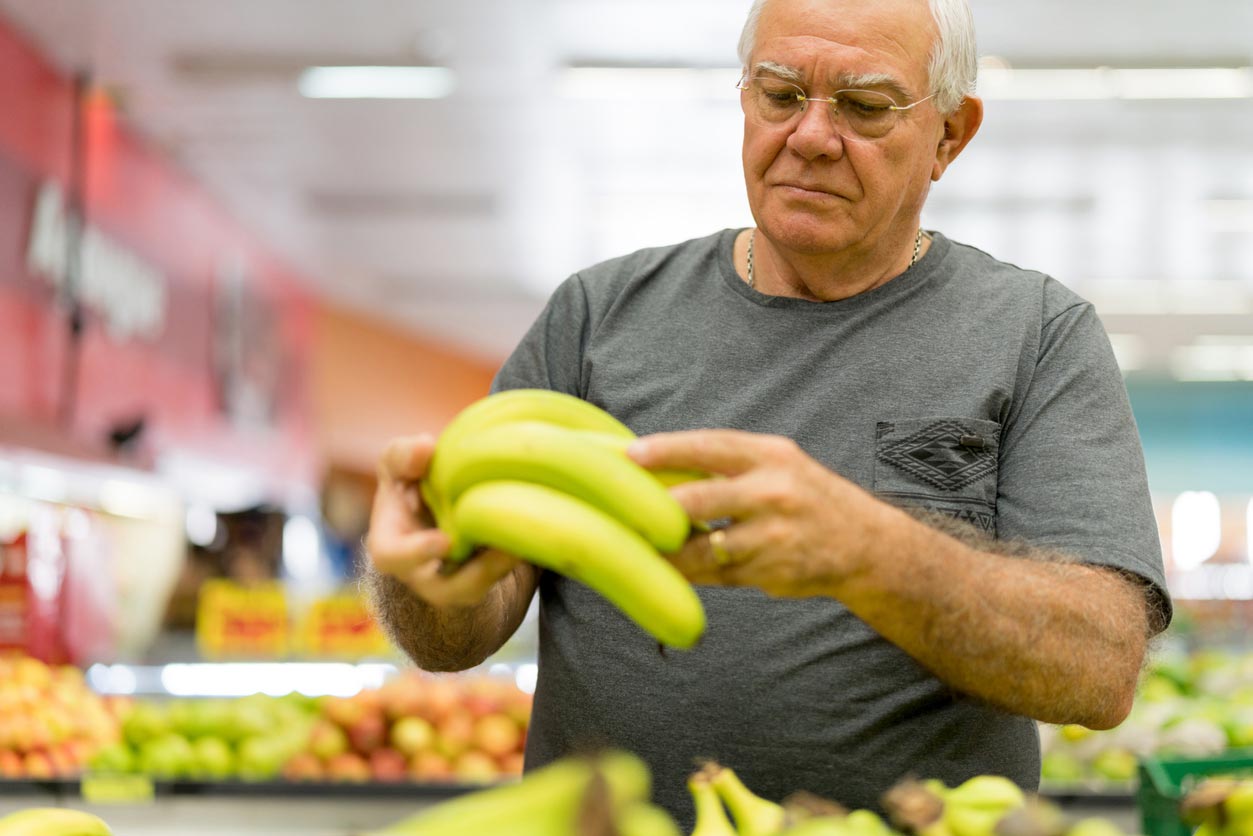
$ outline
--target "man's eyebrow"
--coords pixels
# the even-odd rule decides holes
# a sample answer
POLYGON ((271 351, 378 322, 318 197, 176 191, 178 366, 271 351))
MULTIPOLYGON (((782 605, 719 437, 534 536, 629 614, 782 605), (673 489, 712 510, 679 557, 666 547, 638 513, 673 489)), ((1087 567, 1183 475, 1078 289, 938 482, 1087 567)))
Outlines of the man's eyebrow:
POLYGON ((803 76, 799 69, 776 63, 772 61, 761 61, 754 65, 754 75, 762 73, 768 73, 776 76, 782 79, 796 83, 802 81, 803 76))
POLYGON ((843 75, 839 77, 837 82, 839 86, 845 89, 878 89, 885 88, 895 95, 899 101, 907 101, 911 99, 910 95, 901 83, 892 75, 885 73, 865 73, 852 75, 843 75))
MULTIPOLYGON (((874 73, 850 74, 838 76, 835 86, 841 89, 886 89, 899 101, 904 102, 913 98, 896 77, 888 73, 876 72, 874 73)), ((800 84, 805 80, 802 71, 796 68, 771 61, 761 61, 754 65, 753 75, 766 73, 794 83, 800 84)))

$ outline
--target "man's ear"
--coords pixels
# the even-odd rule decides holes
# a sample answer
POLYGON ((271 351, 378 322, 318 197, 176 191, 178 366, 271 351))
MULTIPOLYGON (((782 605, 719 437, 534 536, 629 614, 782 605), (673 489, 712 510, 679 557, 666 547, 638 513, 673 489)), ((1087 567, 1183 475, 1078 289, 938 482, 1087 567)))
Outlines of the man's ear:
POLYGON ((964 99, 960 107, 944 119, 944 133, 936 147, 936 156, 931 177, 932 181, 939 181, 947 167, 961 152, 976 134, 983 120, 983 104, 981 99, 972 96, 964 99))

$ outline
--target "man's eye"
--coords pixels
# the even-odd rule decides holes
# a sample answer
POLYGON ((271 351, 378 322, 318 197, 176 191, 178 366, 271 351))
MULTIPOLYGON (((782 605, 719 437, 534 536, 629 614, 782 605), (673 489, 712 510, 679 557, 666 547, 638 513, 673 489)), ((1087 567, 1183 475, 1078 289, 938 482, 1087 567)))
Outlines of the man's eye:
POLYGON ((847 108, 868 116, 884 114, 890 110, 891 104, 885 99, 876 97, 854 96, 842 96, 838 106, 847 108))

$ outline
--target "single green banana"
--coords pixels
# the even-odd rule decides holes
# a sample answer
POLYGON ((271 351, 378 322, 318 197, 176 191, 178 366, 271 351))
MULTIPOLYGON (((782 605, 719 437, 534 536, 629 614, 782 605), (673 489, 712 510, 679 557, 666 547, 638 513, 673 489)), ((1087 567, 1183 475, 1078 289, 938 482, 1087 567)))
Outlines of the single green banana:
POLYGON ((705 613, 693 586, 641 536, 612 517, 581 500, 542 485, 504 480, 478 483, 464 492, 452 508, 452 523, 458 537, 471 544, 495 547, 580 582, 600 593, 657 640, 674 648, 688 648, 695 644, 705 629, 705 613))
POLYGON ((846 819, 842 817, 821 816, 807 819, 782 831, 782 836, 855 836, 850 828, 846 819))
POLYGON ((108 825, 99 817, 83 811, 66 808, 32 808, 12 813, 0 819, 0 836, 111 836, 112 832, 108 825))
POLYGON ((597 772, 604 778, 614 810, 647 801, 651 792, 651 780, 648 769, 639 758, 627 752, 616 751, 607 753, 595 759, 567 758, 527 774, 516 783, 464 795, 440 804, 377 832, 375 836, 548 836, 575 833, 587 790, 597 772))
POLYGON ((687 784, 695 807, 695 824, 691 836, 738 836, 735 828, 728 817, 722 801, 706 773, 702 771, 694 774, 689 778, 687 784))
MULTIPOLYGON (((591 430, 570 430, 575 434, 589 442, 613 451, 625 456, 628 448, 634 441, 633 437, 591 430)), ((711 478, 709 473, 692 469, 678 469, 658 468, 649 472, 666 487, 671 487, 688 482, 711 478)))
POLYGON ((614 818, 614 826, 618 836, 681 836, 678 826, 667 812, 658 806, 644 802, 637 802, 623 807, 614 818))
MULTIPOLYGON (((587 430, 634 439, 634 432, 601 408, 574 396, 549 390, 533 389, 518 389, 495 393, 472 403, 460 411, 444 428, 440 434, 426 476, 419 485, 423 500, 442 530, 449 534, 447 520, 451 512, 451 502, 443 496, 444 466, 442 450, 456 448, 463 438, 511 421, 542 421, 570 429, 587 430)), ((463 551, 454 537, 454 551, 463 551)))
POLYGON ((857 809, 848 813, 844 819, 849 832, 853 836, 892 836, 891 829, 884 820, 871 810, 863 809, 857 809))
POLYGON ((747 788, 732 769, 724 766, 713 773, 710 779, 721 800, 725 803, 735 821, 739 836, 770 836, 782 831, 786 823, 786 814, 782 806, 757 795, 747 788))
POLYGON ((1089 817, 1077 821, 1066 830, 1066 836, 1126 836, 1118 826, 1108 819, 1096 817, 1089 817))
MULTIPOLYGON (((686 512, 654 476, 619 452, 594 443, 565 428, 537 421, 516 421, 496 426, 462 438, 459 444, 442 450, 443 483, 435 485, 447 503, 454 503, 467 488, 485 481, 508 480, 539 483, 579 498, 630 526, 662 552, 676 552, 686 540, 690 529, 686 512)), ((459 553, 451 554, 453 560, 463 559, 468 552, 459 553)))
POLYGON ((954 836, 991 836, 999 820, 1010 812, 1023 806, 1026 800, 1025 795, 1019 787, 1006 777, 994 775, 978 775, 948 791, 944 798, 944 821, 954 836))

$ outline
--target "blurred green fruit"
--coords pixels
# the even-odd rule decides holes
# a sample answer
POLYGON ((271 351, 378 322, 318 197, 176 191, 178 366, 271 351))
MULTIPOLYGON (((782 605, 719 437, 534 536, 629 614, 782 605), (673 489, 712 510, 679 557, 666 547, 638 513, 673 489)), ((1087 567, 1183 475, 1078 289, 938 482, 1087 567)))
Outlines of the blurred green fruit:
POLYGON ((1126 836, 1121 829, 1110 821, 1103 818, 1092 817, 1082 819, 1071 826, 1066 832, 1066 836, 1126 836))
POLYGON ((204 778, 220 780, 231 777, 235 770, 235 754, 228 742, 218 737, 206 736, 198 739, 192 744, 194 753, 194 774, 204 778))
POLYGON ((1154 702, 1165 701, 1181 697, 1183 692, 1174 680, 1158 675, 1151 675, 1144 680, 1139 689, 1138 698, 1145 701, 1154 702))
POLYGON ((104 746, 93 755, 89 763, 89 769, 94 772, 109 773, 127 773, 133 771, 136 766, 136 759, 130 747, 123 743, 115 743, 104 746))
POLYGON ((1041 760, 1041 776, 1043 780, 1061 783, 1070 783, 1080 781, 1085 778, 1085 769, 1083 764, 1074 756, 1066 752, 1057 751, 1046 754, 1041 760))
POLYGON ((240 778, 247 781, 263 781, 273 779, 279 775, 286 760, 287 760, 282 741, 266 736, 254 736, 246 739, 239 745, 237 759, 237 772, 240 778))
POLYGON ((141 702, 135 704, 122 721, 123 736, 133 747, 139 747, 170 732, 170 727, 166 713, 161 707, 152 703, 141 702))
POLYGON ((1138 769, 1138 759, 1129 751, 1122 749, 1109 749, 1102 752, 1095 757, 1092 764, 1093 771, 1099 775, 1111 781, 1120 782, 1129 782, 1135 779, 1138 769))
POLYGON ((194 767, 194 754, 191 744, 180 735, 169 733, 145 742, 138 750, 138 767, 140 772, 161 780, 173 780, 190 775, 194 767))

